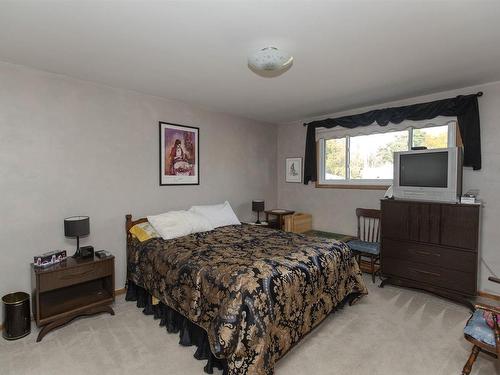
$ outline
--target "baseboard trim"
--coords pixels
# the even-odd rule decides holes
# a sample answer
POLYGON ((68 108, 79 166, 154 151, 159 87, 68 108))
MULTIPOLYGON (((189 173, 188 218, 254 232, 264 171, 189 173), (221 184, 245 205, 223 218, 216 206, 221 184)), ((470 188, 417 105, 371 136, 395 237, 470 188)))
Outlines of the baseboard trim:
MULTIPOLYGON (((500 301, 500 295, 492 294, 487 292, 479 291, 478 294, 479 296, 493 300, 498 301, 500 301)), ((115 289, 115 297, 120 295, 126 293, 126 288, 115 289)), ((0 323, 0 331, 2 331, 3 327, 2 323, 1 325, 0 323)), ((368 266, 368 265, 369 264, 365 265, 368 266)))
POLYGON ((498 295, 486 292, 480 291, 478 293, 479 296, 490 299, 497 301, 500 301, 500 295, 498 295))

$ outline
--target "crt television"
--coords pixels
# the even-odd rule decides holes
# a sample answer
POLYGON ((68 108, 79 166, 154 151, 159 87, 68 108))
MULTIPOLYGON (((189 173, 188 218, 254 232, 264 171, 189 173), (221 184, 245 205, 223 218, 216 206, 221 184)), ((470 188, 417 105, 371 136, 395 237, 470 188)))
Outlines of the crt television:
POLYGON ((462 192, 462 149, 458 147, 452 147, 452 148, 416 150, 394 153, 394 177, 393 194, 394 198, 413 200, 421 200, 445 202, 457 202, 458 198, 462 192))

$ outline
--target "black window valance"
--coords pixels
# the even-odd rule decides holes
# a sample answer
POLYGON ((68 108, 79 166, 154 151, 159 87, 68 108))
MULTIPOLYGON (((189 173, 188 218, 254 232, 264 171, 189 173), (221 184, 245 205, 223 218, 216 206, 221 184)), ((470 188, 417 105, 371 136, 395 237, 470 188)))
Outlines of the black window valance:
POLYGON ((353 128, 370 125, 376 122, 379 126, 385 126, 389 123, 399 124, 405 120, 411 120, 415 121, 432 119, 438 116, 456 116, 464 148, 464 166, 470 166, 475 170, 481 169, 480 119, 477 99, 482 93, 466 95, 430 102, 411 105, 374 110, 360 114, 316 121, 304 124, 307 128, 304 168, 304 184, 317 180, 317 160, 315 130, 319 128, 332 128, 338 126, 353 128))

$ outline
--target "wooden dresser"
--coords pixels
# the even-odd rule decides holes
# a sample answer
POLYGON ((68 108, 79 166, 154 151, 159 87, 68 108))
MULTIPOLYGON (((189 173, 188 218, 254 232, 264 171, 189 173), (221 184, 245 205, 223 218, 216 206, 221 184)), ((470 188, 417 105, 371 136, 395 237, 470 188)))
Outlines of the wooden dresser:
POLYGON ((478 248, 480 205, 472 205, 422 202, 383 199, 381 203, 382 217, 381 252, 382 276, 386 278, 381 285, 391 284, 422 289, 470 306, 469 299, 477 295, 478 248))

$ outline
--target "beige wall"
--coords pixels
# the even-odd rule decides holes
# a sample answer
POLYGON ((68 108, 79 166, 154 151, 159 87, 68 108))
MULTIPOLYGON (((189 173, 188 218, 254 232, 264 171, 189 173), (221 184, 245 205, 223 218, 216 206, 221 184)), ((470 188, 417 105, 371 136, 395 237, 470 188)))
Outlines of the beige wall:
POLYGON ((124 215, 130 213, 137 217, 169 210, 188 208, 193 204, 215 203, 229 200, 240 219, 252 218, 251 199, 264 198, 268 207, 276 205, 276 154, 277 126, 205 111, 186 104, 85 82, 9 64, 0 64, 0 294, 21 290, 30 291, 30 262, 33 256, 50 250, 64 248, 74 252, 75 240, 64 238, 63 217, 82 214, 91 216, 91 235, 82 241, 83 245, 90 244, 97 249, 109 249, 116 257, 116 288, 122 288, 126 279, 124 215), (158 186, 158 124, 159 120, 200 127, 200 160, 201 186, 158 186))
MULTIPOLYGON (((107 249, 116 255, 116 286, 123 287, 125 279, 125 257, 124 214, 131 213, 137 217, 169 210, 186 208, 193 204, 214 203, 228 199, 241 219, 252 218, 250 203, 253 198, 266 199, 266 207, 280 206, 313 213, 315 228, 355 234, 354 207, 378 207, 383 191, 317 189, 312 185, 284 183, 284 157, 304 156, 305 128, 299 123, 275 126, 202 110, 186 104, 108 87, 0 62, 0 210, 2 217, 0 224, 0 294, 20 290, 30 291, 29 263, 34 255, 57 248, 74 249, 75 241, 64 237, 63 218, 77 213, 91 216, 91 236, 82 240, 82 244, 92 244, 97 249, 107 249), (158 120, 200 127, 201 186, 159 187, 158 182, 158 120)), ((500 261, 498 220, 500 216, 500 132, 500 82, 487 85, 384 104, 377 107, 412 103, 483 90, 485 94, 479 101, 482 127, 483 167, 481 171, 466 170, 464 174, 464 189, 478 188, 485 203, 481 236, 481 290, 500 294, 500 289, 485 281, 490 274, 500 275, 500 261)), ((376 107, 370 107, 342 113, 355 113, 376 107)))
MULTIPOLYGON (((500 170, 500 82, 490 84, 399 101, 328 115, 333 117, 363 112, 367 110, 389 106, 411 104, 482 91, 485 95, 479 99, 482 139, 482 171, 473 171, 469 168, 464 169, 464 191, 471 189, 480 189, 480 195, 484 202, 482 213, 481 243, 480 290, 500 294, 500 287, 487 281, 487 277, 493 275, 500 276, 500 170)), ((285 182, 284 167, 286 157, 303 157, 305 146, 305 128, 302 121, 279 126, 278 135, 278 205, 283 208, 287 208, 313 213, 313 226, 318 229, 328 230, 355 235, 356 229, 354 211, 356 207, 380 208, 379 200, 384 196, 384 191, 336 189, 318 189, 311 183, 307 185, 285 182)))

